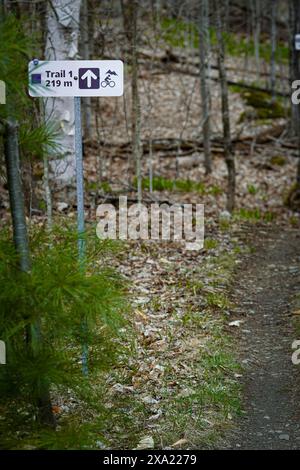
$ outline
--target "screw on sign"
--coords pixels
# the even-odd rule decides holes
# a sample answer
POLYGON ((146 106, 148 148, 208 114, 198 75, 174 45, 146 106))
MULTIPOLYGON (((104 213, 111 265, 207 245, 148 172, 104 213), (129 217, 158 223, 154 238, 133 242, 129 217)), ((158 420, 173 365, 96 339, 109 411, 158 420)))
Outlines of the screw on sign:
MULTIPOLYGON (((75 123, 75 146, 76 168, 77 204, 77 228, 79 236, 78 244, 79 260, 80 268, 84 269, 85 248, 84 229, 84 187, 82 153, 81 107, 80 97, 95 96, 93 97, 106 96, 123 96, 123 62, 119 60, 89 61, 40 61, 36 59, 28 63, 28 67, 29 91, 29 95, 33 97, 54 97, 68 96, 74 98, 75 123), (102 83, 100 77, 103 77, 102 83), (114 77, 113 81, 110 76, 114 77)), ((85 376, 88 372, 87 361, 87 347, 84 343, 83 347, 82 364, 83 372, 85 376)), ((83 321, 83 330, 86 330, 86 322, 83 321)))

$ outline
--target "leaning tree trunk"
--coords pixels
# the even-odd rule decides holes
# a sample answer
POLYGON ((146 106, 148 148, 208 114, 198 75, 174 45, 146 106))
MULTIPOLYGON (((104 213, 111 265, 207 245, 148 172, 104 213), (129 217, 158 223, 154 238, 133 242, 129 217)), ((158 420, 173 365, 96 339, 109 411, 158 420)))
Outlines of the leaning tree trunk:
POLYGON ((230 122, 228 95, 228 89, 225 62, 225 47, 223 35, 221 17, 222 13, 221 9, 222 2, 219 0, 214 0, 216 23, 216 30, 218 45, 217 49, 219 74, 221 89, 222 111, 223 132, 224 144, 224 152, 228 175, 227 205, 227 209, 230 213, 233 211, 235 204, 235 188, 236 184, 235 171, 235 162, 231 139, 230 122))
MULTIPOLYGON (((19 257, 20 267, 21 271, 30 275, 30 256, 26 222, 25 215, 24 200, 22 188, 19 158, 18 131, 17 123, 12 119, 8 119, 5 125, 4 138, 4 149, 11 211, 12 217, 14 244, 19 257)), ((39 385, 39 390, 37 396, 37 404, 40 422, 55 428, 55 419, 52 410, 48 385, 44 382, 39 385)), ((40 325, 36 322, 29 327, 26 331, 26 335, 28 347, 32 348, 33 355, 38 353, 39 348, 42 346, 41 341, 40 325)))
MULTIPOLYGON (((81 0, 53 0, 48 2, 46 23, 47 27, 47 33, 45 53, 46 60, 65 60, 76 59, 78 52, 79 20, 81 0)), ((74 105, 73 100, 69 97, 58 97, 45 99, 45 116, 47 121, 54 121, 59 129, 59 136, 57 139, 57 144, 62 145, 63 157, 51 160, 50 165, 55 180, 65 185, 74 180, 76 174, 74 148, 74 105)))
POLYGON ((204 146, 205 168, 207 174, 211 173, 212 169, 210 139, 210 95, 207 77, 208 73, 208 68, 207 66, 209 58, 208 59, 209 41, 208 16, 208 0, 201 0, 200 5, 199 28, 199 46, 200 68, 200 73, 201 95, 203 113, 202 120, 203 142, 204 146))

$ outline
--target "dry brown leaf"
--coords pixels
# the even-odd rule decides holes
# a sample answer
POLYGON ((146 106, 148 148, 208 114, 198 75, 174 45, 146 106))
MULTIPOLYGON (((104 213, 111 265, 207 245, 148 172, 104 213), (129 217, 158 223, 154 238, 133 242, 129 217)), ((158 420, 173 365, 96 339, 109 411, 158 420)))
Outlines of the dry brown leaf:
POLYGON ((171 445, 171 447, 180 447, 188 442, 187 439, 183 438, 181 439, 180 439, 171 445))

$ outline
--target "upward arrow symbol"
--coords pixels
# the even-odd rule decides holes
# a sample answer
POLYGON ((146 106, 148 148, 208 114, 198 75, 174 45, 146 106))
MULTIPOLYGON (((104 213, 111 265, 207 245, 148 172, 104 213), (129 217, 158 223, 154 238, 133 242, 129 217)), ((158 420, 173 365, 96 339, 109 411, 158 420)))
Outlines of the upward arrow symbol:
POLYGON ((92 79, 96 80, 98 78, 91 70, 87 70, 82 76, 81 79, 83 80, 87 80, 87 87, 90 88, 92 84, 92 79))

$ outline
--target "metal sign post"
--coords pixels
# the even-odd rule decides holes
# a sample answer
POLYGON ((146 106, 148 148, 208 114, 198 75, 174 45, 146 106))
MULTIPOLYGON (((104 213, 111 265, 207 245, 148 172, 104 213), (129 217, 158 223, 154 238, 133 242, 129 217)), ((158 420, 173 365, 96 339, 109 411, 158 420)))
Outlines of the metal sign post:
POLYGON ((84 217, 84 187, 83 164, 82 142, 81 113, 81 106, 80 97, 74 97, 74 104, 75 126, 75 146, 76 168, 76 178, 77 200, 77 224, 79 239, 78 245, 79 259, 81 267, 83 268, 84 259, 85 255, 85 241, 82 236, 85 230, 84 217))
MULTIPOLYGON (((74 97, 75 135, 74 148, 75 146, 76 172, 78 249, 79 265, 81 270, 84 271, 85 257, 85 246, 84 191, 83 158, 82 148, 81 97, 94 96, 122 96, 123 92, 123 62, 119 60, 89 61, 40 61, 36 59, 29 63, 28 67, 29 79, 29 94, 33 97, 59 97, 63 96, 74 97)), ((88 350, 87 345, 84 341, 83 347, 82 362, 83 375, 88 375, 88 350)), ((83 334, 87 333, 87 323, 85 318, 82 325, 83 334)))
MULTIPOLYGON (((84 186, 83 163, 82 140, 81 110, 81 97, 74 97, 74 106, 75 128, 75 147, 76 169, 76 183, 77 205, 77 219, 78 241, 78 248, 79 266, 81 271, 84 272, 85 266, 85 238, 84 232, 85 232, 84 209, 84 186)), ((86 341, 83 341, 82 366, 83 374, 88 376, 88 350, 86 341)), ((82 323, 82 328, 83 336, 85 336, 87 329, 87 323, 86 318, 83 318, 82 323)))

